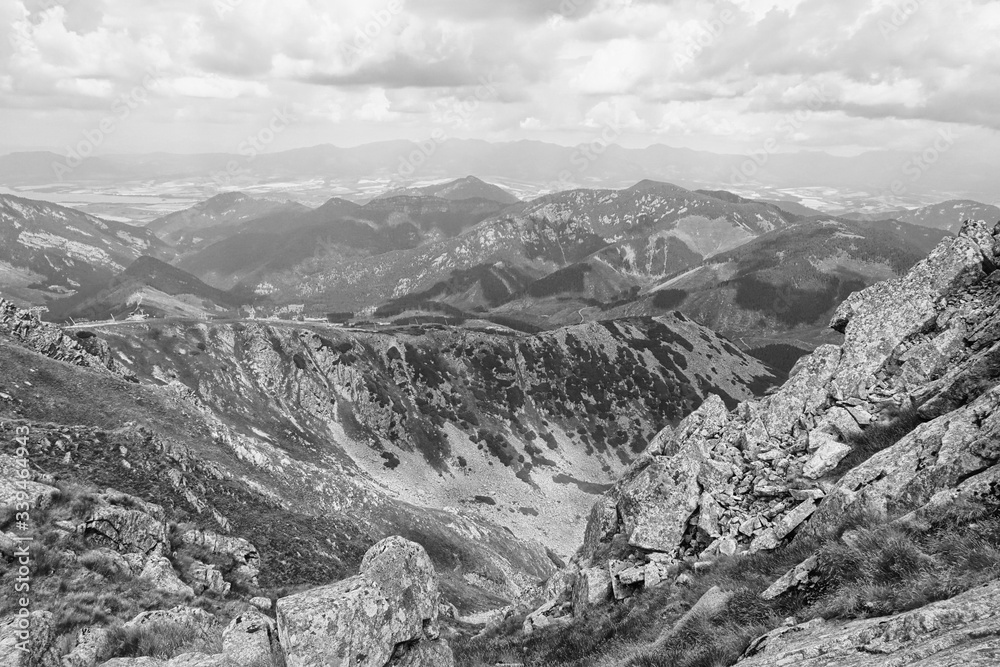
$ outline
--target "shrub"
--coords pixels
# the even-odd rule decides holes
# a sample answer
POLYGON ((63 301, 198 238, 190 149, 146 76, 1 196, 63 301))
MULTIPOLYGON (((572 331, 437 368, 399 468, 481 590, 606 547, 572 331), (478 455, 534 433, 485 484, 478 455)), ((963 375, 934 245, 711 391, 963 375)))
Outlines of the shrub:
POLYGON ((654 307, 664 310, 675 310, 682 305, 689 293, 681 289, 664 289, 654 293, 652 302, 654 307))
POLYGON ((150 657, 164 660, 168 660, 181 653, 192 652, 201 652, 213 655, 222 651, 221 639, 205 631, 198 632, 188 623, 157 622, 130 627, 118 626, 109 629, 105 660, 118 657, 150 657))
POLYGON ((81 554, 79 560, 80 564, 89 570, 100 575, 108 580, 121 581, 126 579, 125 573, 118 566, 109 554, 94 550, 81 554))

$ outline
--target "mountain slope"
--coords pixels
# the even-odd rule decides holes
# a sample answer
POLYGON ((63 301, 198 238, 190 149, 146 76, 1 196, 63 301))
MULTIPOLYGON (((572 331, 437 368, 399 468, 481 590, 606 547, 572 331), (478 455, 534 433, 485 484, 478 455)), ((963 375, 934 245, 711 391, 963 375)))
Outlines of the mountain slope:
POLYGON ((762 233, 787 226, 795 219, 772 205, 733 203, 667 184, 643 182, 625 190, 581 190, 561 193, 517 205, 454 237, 366 260, 344 261, 343 257, 284 275, 269 275, 266 281, 275 287, 278 300, 301 300, 327 311, 357 310, 371 303, 384 303, 450 280, 458 272, 503 264, 536 279, 586 259, 598 251, 618 252, 617 269, 624 289, 678 272, 688 267, 663 257, 709 256, 739 246, 762 233), (670 251, 667 246, 675 246, 683 252, 670 251))
MULTIPOLYGON (((508 603, 553 569, 544 549, 464 510, 443 511, 416 504, 412 496, 398 501, 340 453, 292 422, 272 423, 268 414, 254 416, 251 423, 214 411, 189 388, 167 376, 150 384, 147 377, 123 379, 114 344, 88 330, 62 332, 0 301, 0 410, 5 438, 16 425, 29 428, 33 463, 52 474, 42 478, 74 493, 94 487, 112 495, 124 492, 167 508, 174 536, 192 528, 221 535, 216 545, 243 539, 259 549, 260 585, 242 589, 242 597, 309 584, 324 585, 356 570, 366 549, 385 536, 400 534, 425 544, 442 576, 446 598, 466 613, 508 603)), ((173 342, 142 325, 131 324, 140 335, 133 359, 155 338, 194 359, 200 353, 191 335, 203 336, 204 325, 180 329, 184 337, 173 342)), ((67 562, 52 556, 56 585, 69 583, 82 595, 108 586, 93 577, 65 582, 67 562)), ((143 543, 151 527, 132 519, 127 534, 143 543)), ((156 609, 171 598, 154 593, 150 599, 121 602, 156 609)), ((73 628, 82 624, 69 607, 51 609, 73 628)), ((0 491, 8 493, 13 478, 0 481, 0 491)), ((239 396, 229 394, 212 401, 241 401, 239 396)), ((138 584, 123 596, 146 594, 138 584)), ((95 547, 93 533, 79 538, 95 547)), ((45 596, 65 599, 64 595, 47 591, 45 596)), ((87 615, 83 624, 101 622, 87 615)), ((35 590, 40 602, 44 586, 35 590)))
POLYGON ((649 438, 663 426, 677 422, 711 393, 728 396, 731 403, 765 391, 777 378, 758 361, 743 355, 725 340, 680 316, 657 319, 587 324, 532 336, 498 328, 401 328, 371 331, 265 322, 124 324, 99 329, 103 338, 142 380, 154 383, 176 380, 242 438, 281 448, 291 456, 325 466, 329 460, 362 473, 396 498, 439 509, 457 507, 538 541, 565 555, 579 538, 591 499, 643 450, 649 438))
POLYGON ((225 315, 234 316, 238 307, 245 302, 233 294, 209 286, 187 272, 156 259, 143 256, 98 290, 86 292, 62 301, 53 302, 49 307, 52 319, 64 318, 103 320, 113 317, 121 319, 137 311, 154 318, 179 317, 208 319, 225 315))
POLYGON ((1000 221, 1000 208, 974 201, 966 200, 951 200, 934 205, 912 210, 902 211, 892 217, 905 222, 948 231, 952 233, 957 233, 965 220, 977 220, 1000 221))
POLYGON ((838 305, 853 292, 877 282, 902 275, 925 256, 946 233, 903 223, 883 222, 863 223, 829 219, 812 219, 760 237, 734 250, 717 255, 689 272, 658 284, 640 299, 609 311, 610 316, 650 314, 677 309, 730 337, 793 337, 820 330, 838 305))
POLYGON ((152 221, 146 227, 162 240, 184 252, 203 246, 212 241, 231 234, 252 221, 262 218, 291 218, 307 212, 308 208, 294 202, 255 198, 238 192, 220 194, 183 211, 175 212, 152 221))
POLYGON ((270 288, 259 289, 262 284, 269 284, 279 277, 290 281, 300 274, 308 274, 327 263, 338 265, 350 260, 367 261, 360 259, 393 252, 414 249, 442 238, 454 236, 504 208, 501 204, 483 199, 448 200, 436 197, 400 196, 387 199, 379 199, 362 206, 335 197, 319 208, 274 222, 270 216, 249 222, 241 231, 181 259, 177 265, 211 284, 227 288, 243 282, 248 293, 270 293, 270 288))
POLYGON ((500 187, 483 181, 471 175, 464 178, 444 183, 420 187, 414 187, 394 189, 378 196, 377 199, 391 198, 399 196, 425 196, 436 197, 450 200, 483 199, 496 202, 503 205, 509 205, 521 203, 517 197, 500 187))
POLYGON ((169 250, 148 230, 117 222, 99 219, 76 210, 49 203, 0 194, 0 290, 10 297, 39 304, 50 298, 64 296, 105 283, 141 255, 169 257, 169 250))

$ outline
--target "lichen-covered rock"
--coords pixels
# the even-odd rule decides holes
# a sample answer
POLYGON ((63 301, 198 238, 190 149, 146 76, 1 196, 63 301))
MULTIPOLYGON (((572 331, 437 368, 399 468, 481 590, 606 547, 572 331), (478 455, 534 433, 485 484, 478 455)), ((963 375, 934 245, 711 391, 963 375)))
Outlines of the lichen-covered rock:
POLYGON ((223 653, 238 665, 279 665, 284 658, 279 642, 276 622, 253 608, 235 617, 223 632, 223 653))
MULTIPOLYGON (((284 655, 278 642, 275 622, 255 609, 250 609, 235 617, 222 632, 223 649, 221 653, 211 654, 196 652, 183 653, 170 659, 161 659, 145 657, 133 658, 117 658, 104 663, 102 667, 285 667, 284 655)), ((216 627, 216 618, 203 610, 190 607, 176 607, 170 610, 147 612, 139 615, 124 625, 127 629, 143 625, 167 625, 182 626, 193 638, 200 637, 209 638, 216 627)))
POLYGON ((763 600, 772 600, 784 594, 789 591, 802 585, 807 582, 817 567, 819 562, 818 557, 814 555, 804 561, 790 570, 759 595, 763 600))
POLYGON ((810 434, 810 445, 815 443, 817 447, 811 458, 806 463, 803 469, 803 474, 810 479, 819 479, 834 469, 852 450, 851 446, 836 440, 832 435, 821 433, 818 437, 810 434))
POLYGON ((395 660, 415 667, 436 664, 422 661, 451 652, 446 646, 430 647, 420 645, 440 642, 437 623, 439 604, 438 584, 432 563, 422 547, 397 536, 376 544, 365 554, 359 575, 335 584, 279 599, 276 606, 280 641, 289 667, 318 667, 328 665, 340 665, 344 667, 383 667, 395 660))
POLYGON ((573 592, 573 610, 576 615, 582 614, 588 607, 600 604, 610 599, 612 593, 611 586, 611 579, 606 568, 596 567, 581 570, 576 580, 573 592))
POLYGON ((135 553, 153 555, 161 555, 167 552, 169 542, 166 522, 142 510, 126 508, 118 505, 103 504, 95 508, 84 524, 84 534, 123 553, 135 553))
POLYGON ((691 516, 697 508, 700 489, 697 480, 701 467, 699 458, 692 452, 685 450, 670 458, 661 457, 619 486, 618 502, 619 512, 623 519, 623 528, 630 545, 643 549, 667 552, 678 546, 691 516))
POLYGON ((30 310, 21 309, 5 299, 0 299, 0 333, 14 338, 19 344, 54 359, 98 370, 106 371, 120 376, 128 381, 137 382, 135 374, 116 359, 107 346, 94 341, 85 347, 79 338, 66 335, 56 326, 41 321, 36 313, 30 310))
POLYGON ((249 602, 252 605, 259 610, 265 612, 270 611, 273 605, 272 600, 266 597, 252 597, 249 602))
POLYGON ((741 667, 773 667, 781 664, 802 667, 991 667, 1000 664, 1000 583, 995 582, 967 592, 946 601, 932 603, 919 609, 890 617, 846 622, 824 622, 820 619, 798 626, 780 628, 755 641, 737 664, 741 667))
POLYGON ((167 558, 153 555, 147 558, 143 567, 137 577, 149 581, 156 589, 167 593, 190 598, 195 596, 193 588, 182 581, 167 558))
POLYGON ((659 645, 667 641, 677 633, 683 630, 685 626, 695 619, 711 619, 725 610, 734 593, 722 590, 719 586, 714 586, 703 594, 690 610, 683 615, 674 625, 665 627, 657 641, 659 645))
POLYGON ((77 637, 76 643, 69 653, 61 658, 61 667, 94 667, 98 662, 99 657, 103 654, 107 646, 108 634, 107 629, 96 627, 82 629, 77 637))
POLYGON ((33 611, 23 615, 15 614, 0 621, 0 665, 7 667, 60 667, 59 655, 54 645, 56 637, 54 633, 52 614, 47 611, 33 611))
POLYGON ((199 595, 206 591, 219 595, 226 595, 229 591, 232 585, 225 581, 221 572, 213 565, 203 563, 199 561, 194 561, 187 569, 185 574, 195 594, 199 595))
POLYGON ((1000 390, 998 385, 969 405, 920 426, 893 446, 879 453, 849 472, 826 498, 811 522, 810 532, 819 533, 836 524, 845 511, 856 509, 897 516, 919 509, 940 492, 962 495, 1000 476, 997 465, 1000 457, 1000 390))

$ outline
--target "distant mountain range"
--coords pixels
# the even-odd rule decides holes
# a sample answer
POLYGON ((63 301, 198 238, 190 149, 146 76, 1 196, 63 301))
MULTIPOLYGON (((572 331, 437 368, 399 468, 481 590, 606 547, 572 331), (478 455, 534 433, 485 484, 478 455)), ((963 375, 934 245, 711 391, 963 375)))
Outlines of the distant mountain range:
POLYGON ((1000 209, 971 201, 950 201, 920 209, 898 211, 892 219, 864 213, 833 217, 792 202, 753 200, 725 190, 693 190, 647 179, 622 190, 570 190, 523 202, 501 188, 471 176, 440 184, 394 191, 362 204, 334 197, 318 208, 235 192, 222 194, 139 228, 101 220, 64 207, 10 197, 2 198, 7 247, 21 249, 7 260, 3 289, 26 304, 48 302, 55 317, 117 318, 139 308, 154 316, 201 317, 231 316, 240 305, 254 304, 262 314, 300 304, 309 316, 350 313, 380 319, 489 319, 532 331, 602 319, 662 315, 678 310, 732 337, 749 339, 754 345, 791 339, 809 347, 831 336, 823 320, 852 291, 906 271, 964 218, 1000 218, 1000 209))
POLYGON ((498 186, 487 183, 473 176, 467 177, 446 183, 421 187, 391 189, 377 198, 391 198, 401 196, 436 197, 456 201, 466 199, 484 199, 506 205, 515 204, 521 202, 518 198, 506 190, 498 186))
MULTIPOLYGON (((571 187, 623 187, 644 179, 674 182, 692 189, 702 187, 754 190, 758 186, 769 188, 836 188, 865 193, 873 199, 882 196, 899 180, 912 154, 896 151, 875 151, 845 158, 816 151, 770 154, 762 166, 745 155, 723 154, 657 145, 635 150, 612 144, 598 154, 576 146, 562 146, 534 141, 495 143, 476 140, 452 139, 439 143, 414 174, 403 180, 398 166, 421 147, 413 141, 388 141, 347 148, 327 145, 263 154, 248 162, 230 154, 177 155, 164 153, 96 156, 83 161, 69 176, 76 182, 92 184, 131 183, 171 183, 179 179, 218 188, 213 176, 226 172, 227 165, 235 160, 241 165, 238 186, 323 179, 362 192, 375 183, 383 191, 388 183, 404 188, 465 173, 533 192, 562 190, 571 187)), ((991 202, 1000 198, 1000 189, 984 156, 972 155, 958 147, 944 153, 938 162, 917 181, 905 180, 905 193, 914 198, 943 192, 991 202)), ((0 182, 11 186, 46 185, 55 182, 52 164, 66 158, 55 153, 35 152, 0 155, 0 182)))
MULTIPOLYGON (((338 251, 312 257, 309 262, 254 278, 269 285, 279 300, 298 299, 316 307, 334 310, 356 310, 372 304, 383 304, 429 290, 439 290, 437 284, 474 275, 481 277, 468 286, 473 293, 460 297, 466 307, 488 307, 510 296, 510 291, 525 281, 532 282, 602 252, 602 261, 616 274, 661 278, 691 267, 706 257, 738 246, 763 233, 787 226, 797 219, 774 206, 755 202, 735 203, 668 184, 645 181, 625 190, 578 190, 559 193, 503 209, 458 235, 354 259, 338 251), (500 262, 515 279, 514 283, 490 286, 481 282, 500 262)), ((251 291, 261 292, 259 283, 245 285, 251 291)))
POLYGON ((208 245, 215 241, 237 232, 244 225, 251 221, 272 220, 277 225, 281 219, 292 217, 309 212, 310 208, 294 202, 256 198, 237 192, 218 195, 193 207, 164 216, 149 223, 146 227, 162 240, 180 251, 190 250, 208 245))
POLYGON ((141 255, 169 257, 172 252, 151 231, 123 223, 100 219, 74 209, 39 201, 0 194, 0 285, 6 295, 23 303, 41 304, 50 299, 57 298, 102 285, 122 271, 141 255))
POLYGON ((156 318, 177 317, 204 319, 225 316, 234 317, 244 301, 234 294, 207 285, 191 274, 157 259, 145 256, 139 258, 121 273, 104 284, 88 290, 82 290, 75 296, 50 303, 51 315, 55 318, 70 317, 97 320, 126 318, 134 313, 156 318))
POLYGON ((916 209, 902 209, 894 212, 875 214, 845 214, 845 218, 871 221, 893 219, 918 225, 957 233, 965 220, 972 220, 1000 221, 1000 208, 971 200, 952 200, 916 209))

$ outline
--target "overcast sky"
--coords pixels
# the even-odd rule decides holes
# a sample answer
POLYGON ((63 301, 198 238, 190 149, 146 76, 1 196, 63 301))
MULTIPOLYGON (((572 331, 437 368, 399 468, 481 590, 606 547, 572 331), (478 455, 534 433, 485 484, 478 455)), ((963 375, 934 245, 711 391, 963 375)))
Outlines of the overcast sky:
POLYGON ((584 141, 614 122, 620 126, 623 146, 664 144, 725 152, 745 152, 774 136, 780 150, 821 149, 844 154, 883 148, 918 151, 944 129, 986 152, 1000 148, 1000 2, 983 0, 740 0, 729 2, 647 0, 0 0, 0 91, 0 150, 47 148, 59 151, 104 126, 99 152, 234 152, 247 135, 275 122, 275 110, 291 118, 269 150, 328 143, 350 145, 387 139, 423 139, 432 134, 500 140, 536 139, 569 145, 584 141))

